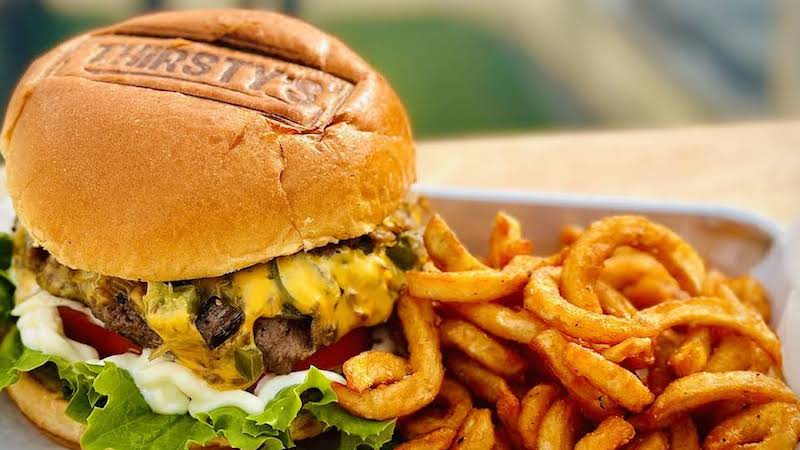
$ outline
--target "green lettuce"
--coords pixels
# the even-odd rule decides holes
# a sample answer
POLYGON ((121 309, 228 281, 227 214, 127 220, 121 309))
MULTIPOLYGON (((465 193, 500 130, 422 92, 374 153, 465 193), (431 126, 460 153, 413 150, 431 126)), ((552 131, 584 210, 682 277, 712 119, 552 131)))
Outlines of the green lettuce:
POLYGON ((13 243, 11 237, 5 233, 0 233, 0 330, 4 330, 10 326, 12 322, 11 312, 14 306, 14 295, 15 287, 10 278, 8 273, 11 263, 13 247, 13 243))
POLYGON ((338 449, 351 450, 366 448, 380 449, 391 440, 394 430, 394 421, 372 421, 352 416, 336 404, 337 398, 330 381, 319 371, 312 367, 303 383, 283 389, 260 414, 250 415, 235 407, 224 407, 195 417, 188 415, 163 415, 154 413, 148 406, 130 375, 124 370, 109 362, 102 366, 83 363, 68 363, 60 358, 49 356, 23 346, 17 328, 12 327, 0 344, 0 390, 16 382, 22 373, 29 372, 50 364, 54 365, 63 384, 65 395, 69 402, 66 412, 70 417, 86 426, 81 443, 86 450, 127 449, 157 450, 187 448, 191 443, 204 444, 219 436, 228 440, 232 446, 246 450, 277 450, 296 447, 289 434, 290 423, 300 414, 311 414, 329 430, 339 432, 338 449))

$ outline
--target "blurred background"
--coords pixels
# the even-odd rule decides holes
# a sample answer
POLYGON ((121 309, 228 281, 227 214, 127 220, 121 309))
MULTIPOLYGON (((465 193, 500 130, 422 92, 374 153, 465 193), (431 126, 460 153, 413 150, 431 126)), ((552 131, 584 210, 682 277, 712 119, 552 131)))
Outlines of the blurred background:
POLYGON ((410 111, 418 138, 536 129, 615 128, 649 127, 792 116, 800 111, 800 0, 398 0, 387 2, 364 0, 229 0, 225 1, 175 0, 0 0, 0 104, 5 105, 14 84, 31 59, 67 36, 148 10, 230 6, 280 10, 304 19, 340 37, 385 74, 400 93, 410 111))

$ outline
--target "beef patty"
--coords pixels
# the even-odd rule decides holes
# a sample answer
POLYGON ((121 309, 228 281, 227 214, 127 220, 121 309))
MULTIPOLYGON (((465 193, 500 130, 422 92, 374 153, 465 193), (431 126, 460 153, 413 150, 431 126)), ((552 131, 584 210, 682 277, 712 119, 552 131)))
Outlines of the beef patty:
MULTIPOLYGON (((59 263, 44 249, 34 246, 26 239, 27 244, 15 255, 19 262, 19 266, 34 272, 39 286, 53 295, 85 303, 107 328, 120 334, 144 347, 157 348, 163 343, 158 334, 147 325, 130 300, 131 293, 136 290, 143 293, 146 289, 146 283, 109 277, 69 268, 59 263)), ((312 340, 308 321, 300 319, 273 318, 257 320, 254 327, 255 343, 263 355, 265 370, 279 374, 288 373, 296 363, 309 357, 320 346, 312 340)), ((211 349, 216 348, 237 331, 242 323, 243 314, 240 309, 227 303, 222 303, 216 296, 210 296, 202 302, 195 324, 198 330, 211 349)))

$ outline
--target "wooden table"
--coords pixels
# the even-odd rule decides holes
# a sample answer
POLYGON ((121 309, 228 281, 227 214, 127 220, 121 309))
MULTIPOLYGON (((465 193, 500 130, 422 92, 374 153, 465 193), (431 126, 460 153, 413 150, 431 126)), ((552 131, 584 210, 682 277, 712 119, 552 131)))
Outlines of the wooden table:
POLYGON ((420 183, 461 187, 622 196, 718 204, 750 210, 784 223, 800 218, 800 121, 781 121, 651 130, 541 133, 507 136, 454 139, 423 142, 418 145, 418 174, 420 183))

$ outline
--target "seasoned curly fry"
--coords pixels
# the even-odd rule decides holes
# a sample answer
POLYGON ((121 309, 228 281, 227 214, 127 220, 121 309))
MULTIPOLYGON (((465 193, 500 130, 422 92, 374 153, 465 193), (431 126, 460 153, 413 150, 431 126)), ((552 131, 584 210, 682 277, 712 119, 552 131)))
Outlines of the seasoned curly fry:
POLYGON ((568 246, 573 244, 580 236, 583 232, 584 228, 578 225, 574 224, 570 224, 563 227, 560 233, 560 240, 562 244, 568 246))
POLYGON ((761 315, 765 322, 771 321, 771 309, 768 297, 765 290, 761 284, 750 276, 740 276, 742 277, 733 278, 726 280, 725 283, 734 293, 741 302, 755 310, 761 315))
POLYGON ((620 417, 615 416, 608 418, 601 422, 595 430, 587 434, 575 445, 574 450, 613 450, 621 447, 630 441, 635 436, 635 431, 632 425, 620 417))
POLYGON ((766 354, 762 348, 757 345, 751 340, 745 337, 733 334, 723 336, 711 355, 707 364, 705 370, 709 372, 723 372, 745 370, 749 370, 764 373, 769 373, 772 366, 771 358, 766 354))
POLYGON ((565 298, 578 307, 597 313, 601 311, 600 304, 595 291, 595 285, 603 269, 603 264, 613 253, 616 248, 627 246, 652 253, 678 282, 682 289, 693 295, 699 294, 705 274, 705 269, 702 260, 692 247, 667 228, 637 216, 616 216, 601 220, 592 224, 573 245, 565 261, 561 285, 565 298))
POLYGON ((773 359, 777 366, 781 366, 782 360, 780 341, 759 316, 727 300, 711 297, 698 297, 679 301, 668 301, 641 311, 639 316, 644 320, 657 323, 662 330, 681 325, 696 325, 711 326, 726 329, 751 338, 761 346, 773 359))
POLYGON ((672 424, 670 428, 670 450, 701 450, 697 429, 691 417, 687 416, 672 424))
POLYGON ((542 259, 523 255, 514 257, 510 263, 501 270, 479 270, 455 272, 410 271, 406 273, 409 293, 415 297, 446 302, 481 302, 497 300, 520 291, 528 280, 530 272, 539 265, 542 259))
POLYGON ((456 450, 483 450, 493 448, 495 441, 494 428, 491 418, 491 412, 487 409, 473 409, 469 414, 459 430, 457 434, 451 449, 456 450))
POLYGON ((459 319, 445 319, 440 325, 441 342, 444 347, 455 347, 496 373, 502 376, 514 378, 521 376, 527 367, 526 361, 518 354, 470 323, 459 319))
POLYGON ((525 290, 525 307, 536 314, 546 323, 572 337, 583 339, 589 342, 615 344, 632 337, 651 337, 656 335, 658 331, 658 323, 638 315, 630 318, 615 317, 585 310, 566 301, 560 294, 556 280, 559 275, 559 268, 545 267, 534 271, 525 290))
POLYGON ((703 370, 707 363, 712 349, 712 337, 710 331, 707 327, 694 327, 689 329, 685 340, 677 350, 672 355, 669 360, 670 365, 678 376, 686 376, 699 371, 703 370))
POLYGON ((511 341, 527 344, 541 332, 547 329, 547 325, 530 312, 524 309, 515 309, 495 303, 449 303, 447 308, 493 335, 511 341))
POLYGON ((720 450, 730 448, 737 445, 764 442, 777 435, 788 434, 789 440, 785 437, 777 438, 776 442, 790 442, 788 447, 766 447, 770 448, 783 448, 792 449, 800 433, 800 413, 796 404, 774 402, 752 407, 723 421, 711 430, 704 441, 704 445, 707 450, 720 450))
POLYGON ((431 259, 438 268, 444 271, 467 271, 488 269, 488 267, 482 263, 470 253, 466 249, 454 233, 440 216, 437 213, 428 223, 425 229, 423 238, 426 249, 431 259))
POLYGON ((541 355, 555 376, 578 404, 585 414, 596 419, 601 419, 613 415, 618 415, 622 413, 618 404, 601 391, 596 388, 584 378, 577 375, 570 369, 563 357, 569 343, 557 330, 550 330, 540 334, 537 338, 532 341, 531 347, 541 355))
POLYGON ((493 373, 475 361, 463 354, 456 352, 446 354, 445 360, 447 365, 448 373, 460 381, 468 387, 471 393, 484 400, 495 405, 503 396, 511 394, 511 390, 507 382, 501 377, 493 373))
POLYGON ((678 416, 688 413, 701 406, 720 400, 739 400, 755 403, 762 403, 774 401, 796 403, 797 399, 792 391, 780 380, 755 372, 737 371, 739 372, 714 373, 700 372, 676 380, 670 384, 643 415, 638 418, 638 423, 642 426, 649 428, 659 428, 667 425, 678 416))
POLYGON ((503 212, 498 212, 495 217, 490 236, 489 245, 488 263, 491 267, 498 268, 504 267, 514 256, 521 255, 529 255, 532 251, 532 245, 531 241, 523 238, 520 223, 514 218, 503 212))
POLYGON ((579 426, 580 418, 575 404, 567 397, 556 400, 544 415, 539 426, 537 441, 537 448, 541 449, 564 450, 572 450, 574 446, 576 433, 579 426))
POLYGON ((448 428, 441 428, 429 432, 425 434, 403 443, 396 447, 395 450, 445 450, 449 448, 454 440, 457 433, 456 430, 448 428))
POLYGON ((336 383, 332 385, 338 397, 338 404, 348 411, 360 417, 378 420, 390 419, 410 414, 429 404, 439 392, 444 375, 437 328, 435 324, 436 318, 432 306, 429 302, 406 296, 398 300, 397 309, 409 347, 409 362, 412 374, 400 381, 359 392, 355 391, 344 385, 336 383))
POLYGON ((569 343, 565 349, 564 358, 567 365, 575 374, 585 379, 596 388, 605 393, 610 398, 629 410, 637 412, 641 411, 654 400, 654 396, 635 374, 606 359, 598 353, 574 343, 569 343))
POLYGON ((607 360, 618 363, 634 358, 644 366, 652 365, 654 361, 653 344, 652 339, 648 338, 641 338, 633 337, 625 340, 617 344, 602 351, 601 353, 607 360))
POLYGON ((549 409, 552 403, 564 393, 558 386, 550 384, 540 384, 530 389, 522 399, 518 421, 518 429, 525 448, 536 448, 539 428, 544 415, 549 409))
POLYGON ((460 384, 452 380, 445 378, 437 397, 432 404, 424 408, 400 423, 399 429, 402 435, 407 438, 415 438, 443 428, 457 430, 466 418, 472 408, 472 401, 468 391, 460 384))
POLYGON ((669 450, 669 442, 666 435, 660 431, 652 432, 634 440, 627 448, 629 450, 669 450))
POLYGON ((382 384, 387 384, 399 381, 407 375, 408 371, 408 362, 403 358, 393 354, 380 351, 373 350, 364 352, 352 357, 344 363, 342 369, 349 387, 357 392, 361 392, 371 387, 382 384))
POLYGON ((638 312, 637 308, 622 294, 614 288, 604 282, 600 281, 597 284, 597 292, 601 307, 603 313, 614 316, 627 318, 635 316, 638 312))
MULTIPOLYGON (((426 347, 420 331, 415 337, 406 330, 411 356, 407 375, 400 370, 385 377, 369 374, 370 352, 345 364, 345 372, 352 388, 365 389, 361 396, 376 396, 368 406, 354 406, 359 394, 342 386, 335 387, 347 410, 371 410, 390 397, 377 394, 395 386, 393 411, 385 418, 407 411, 398 421, 399 434, 409 440, 399 449, 438 448, 534 449, 717 450, 724 448, 792 449, 800 438, 800 414, 796 397, 781 380, 781 344, 764 320, 770 313, 766 296, 759 284, 749 277, 731 278, 705 267, 695 251, 670 230, 639 217, 621 216, 599 220, 586 230, 568 230, 561 252, 544 258, 529 255, 531 244, 522 237, 520 223, 502 212, 495 219, 486 266, 468 252, 440 217, 429 222, 425 244, 439 272, 429 264, 426 272, 408 272, 408 292, 422 297, 442 312, 438 342, 426 347), (429 406, 431 390, 409 399, 401 386, 425 370, 438 377, 438 369, 420 361, 435 361, 435 356, 419 357, 441 346, 448 350, 441 359, 453 381, 445 380, 429 406)), ((402 324, 409 327, 408 314, 402 324)))
POLYGON ((633 304, 638 308, 646 308, 668 300, 676 300, 685 299, 690 297, 687 293, 682 290, 672 278, 666 278, 655 275, 647 275, 634 283, 624 287, 621 291, 624 296, 633 304))

